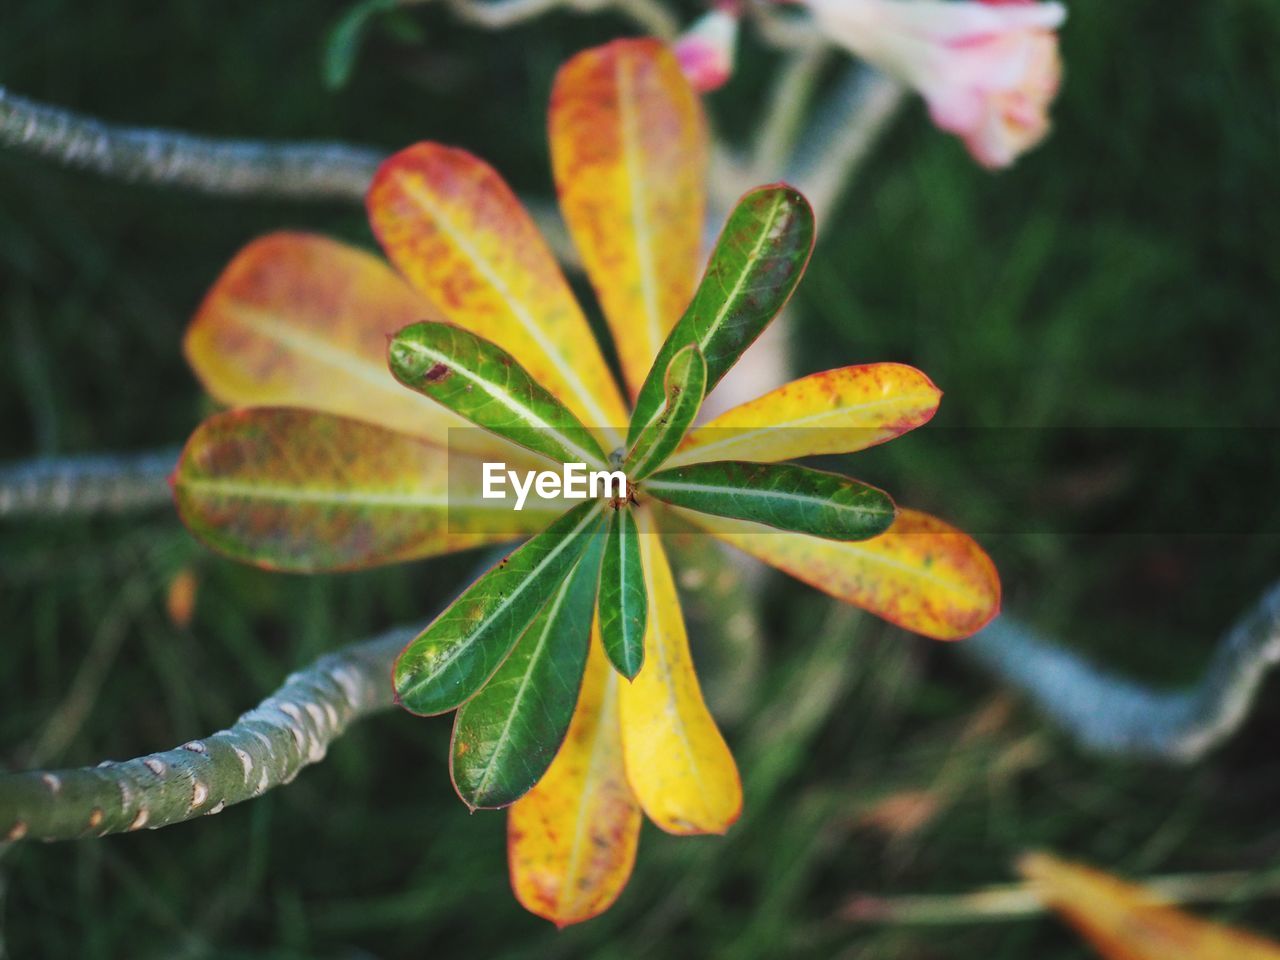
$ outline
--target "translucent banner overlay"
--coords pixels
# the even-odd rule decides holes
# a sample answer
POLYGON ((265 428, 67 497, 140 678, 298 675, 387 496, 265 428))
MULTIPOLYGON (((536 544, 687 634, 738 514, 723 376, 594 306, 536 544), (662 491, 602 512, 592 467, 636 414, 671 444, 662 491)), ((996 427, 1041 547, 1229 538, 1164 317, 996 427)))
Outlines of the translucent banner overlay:
MULTIPOLYGON (((745 430, 697 429, 659 471, 692 463, 726 460, 793 462, 854 478, 886 490, 901 506, 932 511, 973 536, 1020 535, 1280 536, 1280 428, 1210 427, 1186 428, 949 428, 933 426, 886 444, 884 427, 864 429, 772 428, 745 430), (1180 454, 1194 448, 1201 464, 1205 448, 1213 451, 1217 469, 1191 477, 1180 465, 1180 454), (1236 494, 1241 476, 1249 477, 1252 490, 1264 484, 1278 491, 1275 501, 1246 503, 1236 494), (1197 491, 1197 508, 1190 512, 1176 489, 1190 485, 1197 491)), ((508 446, 477 427, 450 430, 448 520, 451 532, 473 531, 526 536, 582 500, 564 495, 565 467, 513 445, 508 446), (557 481, 538 481, 541 474, 556 475, 557 481)), ((618 472, 624 451, 608 451, 610 462, 569 469, 571 494, 590 488, 591 472, 618 472)), ((655 500, 642 480, 629 488, 637 503, 655 500)), ((618 498, 618 480, 606 492, 600 477, 596 493, 605 501, 618 498)))

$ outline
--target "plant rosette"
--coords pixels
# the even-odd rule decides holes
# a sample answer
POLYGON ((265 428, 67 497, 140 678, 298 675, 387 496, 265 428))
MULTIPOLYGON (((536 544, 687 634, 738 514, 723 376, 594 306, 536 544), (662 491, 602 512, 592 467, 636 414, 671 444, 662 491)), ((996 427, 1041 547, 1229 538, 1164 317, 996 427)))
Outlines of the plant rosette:
POLYGON ((204 421, 190 438, 172 481, 178 508, 187 526, 210 547, 263 568, 296 572, 349 570, 528 538, 468 588, 402 651, 392 676, 398 701, 417 715, 456 711, 450 767, 459 795, 472 808, 509 807, 509 862, 514 892, 525 908, 562 926, 595 916, 613 903, 630 877, 643 814, 675 834, 723 834, 740 815, 742 796, 738 768, 701 694, 661 527, 693 525, 827 593, 930 638, 957 639, 977 631, 998 612, 1000 584, 990 559, 972 539, 939 519, 899 507, 876 487, 789 461, 866 448, 926 423, 941 393, 922 372, 896 363, 853 366, 812 374, 694 427, 701 402, 787 301, 804 272, 815 234, 811 210, 801 194, 782 183, 753 189, 733 209, 698 281, 707 149, 701 106, 672 53, 656 41, 617 41, 575 56, 557 74, 550 110, 550 144, 561 209, 614 339, 628 404, 545 241, 510 189, 490 167, 465 151, 427 142, 405 149, 384 162, 367 193, 370 223, 394 269, 368 253, 316 236, 283 232, 253 242, 236 256, 206 297, 186 336, 186 356, 211 395, 233 408, 204 421), (487 463, 554 472, 623 473, 627 485, 568 503, 534 495, 516 511, 509 499, 460 495, 449 479, 461 470, 479 479, 487 463))

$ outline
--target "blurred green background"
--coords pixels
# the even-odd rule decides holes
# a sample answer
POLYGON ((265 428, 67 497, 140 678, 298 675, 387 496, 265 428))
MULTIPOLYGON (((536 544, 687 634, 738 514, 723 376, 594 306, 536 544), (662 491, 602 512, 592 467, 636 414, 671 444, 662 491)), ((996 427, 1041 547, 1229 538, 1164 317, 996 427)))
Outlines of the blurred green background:
MULTIPOLYGON (((1007 610, 1112 666, 1159 684, 1196 677, 1221 631, 1278 573, 1280 515, 1272 471, 1236 468, 1241 427, 1273 428, 1280 375, 1280 209, 1273 184, 1280 154, 1280 8, 1273 1, 1073 3, 1063 40, 1067 79, 1050 141, 1001 176, 986 174, 912 102, 834 215, 799 296, 793 338, 801 372, 845 362, 896 360, 921 366, 947 393, 935 424, 854 464, 863 476, 978 533, 1003 571, 1007 610), (1163 455, 1075 449, 1050 428, 1160 427, 1163 455), (1005 429, 994 459, 955 439, 960 428, 1005 429)), ((502 815, 466 813, 447 780, 448 723, 392 713, 359 725, 293 785, 209 820, 102 841, 9 847, 0 854, 0 940, 13 958, 559 956, 627 957, 1082 958, 1091 955, 1052 920, 883 928, 850 925, 841 913, 855 894, 956 893, 1009 879, 1018 852, 1040 846, 1131 874, 1244 869, 1272 888, 1280 877, 1280 678, 1268 681, 1253 717, 1229 746, 1187 771, 1084 756, 950 649, 834 606, 798 584, 767 580, 764 665, 754 684, 717 693, 747 788, 746 814, 727 838, 674 839, 646 825, 633 883, 605 917, 562 933, 521 911, 508 892, 502 815), (934 815, 915 831, 884 830, 882 799, 924 790, 934 815)), ((219 729, 317 654, 394 623, 424 621, 472 568, 473 558, 337 577, 299 578, 259 573, 208 555, 164 511, 118 520, 0 525, 0 764, 21 766, 39 744, 53 766, 135 756, 219 729), (163 586, 186 565, 200 577, 197 616, 188 631, 164 617, 163 586)), ((9 0, 0 14, 0 82, 15 92, 116 121, 243 137, 346 139, 391 149, 425 137, 463 145, 492 161, 520 191, 551 194, 543 119, 553 71, 572 52, 628 31, 612 18, 556 15, 500 35, 474 32, 433 6, 413 11, 411 33, 373 30, 349 86, 335 94, 322 84, 321 48, 343 5, 316 1, 117 3, 9 0)), ((291 225, 371 243, 358 208, 218 199, 103 181, 0 152, 0 461, 45 454, 145 449, 179 443, 208 408, 178 352, 182 329, 201 295, 236 248, 260 232, 291 225)), ((748 41, 740 75, 708 105, 729 139, 747 138, 774 58, 748 41)), ((1280 936, 1277 901, 1247 894, 1205 912, 1280 936)))

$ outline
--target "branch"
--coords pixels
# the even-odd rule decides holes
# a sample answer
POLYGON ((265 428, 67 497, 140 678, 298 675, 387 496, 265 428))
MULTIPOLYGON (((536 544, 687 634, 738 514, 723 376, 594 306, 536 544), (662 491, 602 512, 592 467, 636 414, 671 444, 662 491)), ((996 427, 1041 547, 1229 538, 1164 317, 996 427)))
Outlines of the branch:
POLYGON ((210 193, 362 202, 367 186, 384 155, 380 151, 338 143, 233 140, 199 137, 171 130, 114 126, 96 119, 20 97, 0 88, 0 146, 12 147, 68 166, 131 182, 182 186, 210 193))
POLYGON ((778 3, 773 0, 753 0, 745 6, 745 11, 752 20, 760 39, 769 46, 781 50, 804 51, 827 45, 827 39, 810 17, 793 15, 780 12, 778 3))
POLYGON ((409 628, 399 628, 328 655, 289 677, 281 688, 241 718, 231 728, 168 751, 126 761, 76 769, 0 774, 0 840, 65 840, 147 828, 154 829, 222 811, 225 807, 255 798, 271 788, 291 782, 302 768, 323 758, 328 747, 353 721, 393 705, 392 687, 388 679, 395 657, 416 631, 409 628))
MULTIPOLYGON (((861 893, 849 899, 838 913, 838 919, 857 924, 922 925, 976 923, 1021 919, 1046 913, 1051 909, 1032 883, 986 887, 970 893, 883 896, 861 893)), ((1143 886, 1170 904, 1200 904, 1234 900, 1246 891, 1253 897, 1274 897, 1280 894, 1280 884, 1269 878, 1259 888, 1257 876, 1241 872, 1163 875, 1140 880, 1143 886)))
MULTIPOLYGON (((665 40, 673 40, 679 31, 679 24, 674 14, 659 0, 449 0, 450 9, 462 21, 482 29, 501 30, 538 18, 551 11, 564 8, 583 13, 611 10, 631 20, 639 29, 665 40)), ((406 0, 406 5, 416 5, 429 0, 406 0)))
MULTIPOLYGON (((362 205, 368 185, 386 153, 372 148, 333 143, 236 140, 200 137, 173 130, 116 126, 71 111, 19 97, 0 87, 0 147, 9 147, 68 166, 122 181, 189 188, 212 194, 305 200, 338 200, 362 205)), ((525 204, 554 252, 567 267, 578 269, 580 259, 554 206, 543 200, 527 200, 525 204)))
POLYGON ((850 63, 835 88, 815 111, 814 117, 796 146, 785 178, 803 192, 812 205, 820 227, 826 221, 842 193, 905 102, 905 90, 901 85, 866 67, 850 63))
POLYGON ((137 454, 43 458, 0 466, 0 518, 19 515, 64 516, 115 513, 167 504, 171 499, 167 478, 179 457, 177 447, 137 454))
POLYGON ((814 88, 828 59, 828 48, 817 46, 808 49, 792 52, 778 72, 756 136, 751 164, 753 182, 764 182, 777 175, 786 165, 796 146, 796 141, 814 88))
POLYGON ((1101 669, 1073 653, 1036 637, 1029 628, 1004 616, 959 647, 1001 679, 1022 691, 1044 713, 1086 749, 1101 753, 1144 757, 1176 763, 1194 762, 1228 738, 1241 725, 1269 667, 1280 660, 1280 586, 1276 584, 1224 635, 1203 677, 1186 690, 1156 691, 1101 669))

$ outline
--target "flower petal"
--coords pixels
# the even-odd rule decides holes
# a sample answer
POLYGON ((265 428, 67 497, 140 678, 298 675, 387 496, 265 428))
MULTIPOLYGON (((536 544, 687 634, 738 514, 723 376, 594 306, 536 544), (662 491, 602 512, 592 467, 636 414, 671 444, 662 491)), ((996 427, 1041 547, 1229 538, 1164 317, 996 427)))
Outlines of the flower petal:
POLYGON ((634 681, 621 689, 621 712, 624 750, 628 780, 646 814, 661 828, 675 834, 724 833, 739 817, 742 805, 742 788, 736 764, 703 699, 689 649, 683 616, 667 556, 646 509, 638 515, 641 533, 641 553, 649 597, 644 664, 634 681))
POLYGON ((389 157, 376 174, 367 199, 371 226, 389 257, 411 283, 429 299, 447 319, 500 346, 515 357, 538 382, 558 397, 588 426, 604 432, 606 450, 621 442, 612 433, 626 423, 626 412, 617 387, 573 293, 527 211, 495 171, 470 153, 432 143, 420 143, 389 157))
POLYGON ((459 550, 539 530, 556 516, 544 509, 515 513, 502 501, 476 500, 473 506, 449 505, 449 459, 462 457, 420 439, 347 418, 298 409, 258 408, 224 412, 201 423, 189 440, 171 480, 179 513, 187 527, 206 544, 239 560, 270 569, 306 572, 361 568, 459 550))
POLYGON ((580 53, 561 68, 554 86, 549 118, 553 168, 564 218, 579 250, 614 337, 625 379, 633 395, 643 382, 659 348, 691 298, 699 268, 705 202, 706 132, 701 106, 672 53, 655 40, 621 40, 580 53))
POLYGON ((756 524, 681 511, 682 516, 747 553, 843 601, 857 605, 901 627, 940 640, 962 639, 978 631, 1000 611, 1000 582, 993 562, 972 538, 939 519, 917 511, 901 509, 891 530, 874 539, 858 542, 839 542, 775 530, 756 524))
MULTIPOLYGON (((235 256, 211 289, 186 333, 183 350, 197 376, 214 399, 231 406, 288 406, 317 410, 363 420, 446 445, 450 427, 468 427, 466 421, 397 384, 386 368, 386 338, 405 325, 436 316, 436 312, 376 256, 323 237, 301 233, 275 233, 253 241, 235 256)), ((506 446, 469 429, 463 433, 486 445, 475 452, 500 451, 506 446)))
POLYGON ((546 774, 532 790, 510 807, 508 822, 508 855, 512 886, 518 901, 530 912, 563 926, 592 918, 610 907, 625 887, 633 867, 641 823, 640 812, 625 775, 618 717, 619 675, 608 665, 596 627, 593 634, 581 691, 567 736, 546 774))
POLYGON ((854 452, 886 441, 926 423, 935 413, 942 394, 927 376, 911 366, 893 363, 879 363, 829 370, 796 380, 729 411, 691 432, 665 466, 670 467, 715 460, 739 460, 773 462, 817 455, 854 452))

